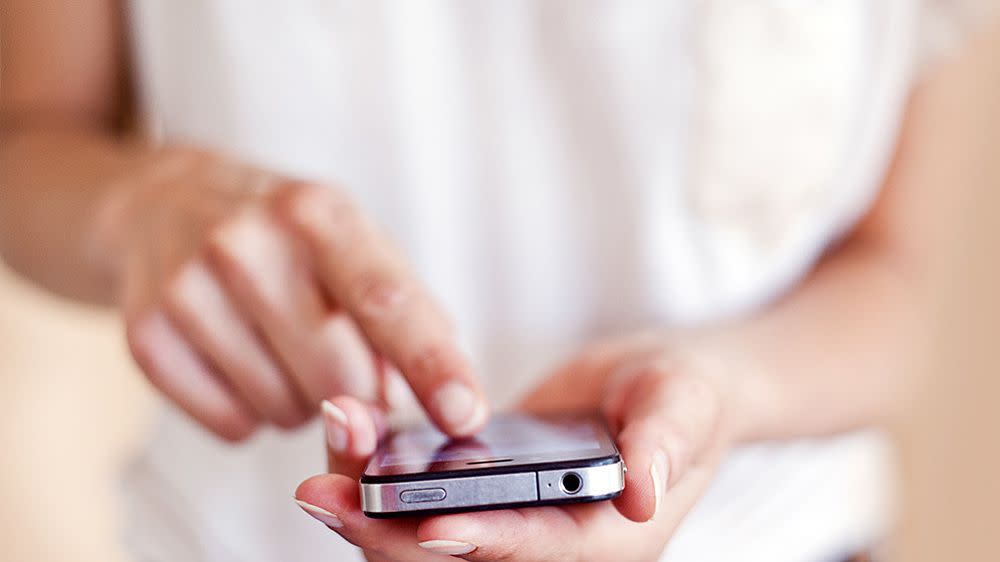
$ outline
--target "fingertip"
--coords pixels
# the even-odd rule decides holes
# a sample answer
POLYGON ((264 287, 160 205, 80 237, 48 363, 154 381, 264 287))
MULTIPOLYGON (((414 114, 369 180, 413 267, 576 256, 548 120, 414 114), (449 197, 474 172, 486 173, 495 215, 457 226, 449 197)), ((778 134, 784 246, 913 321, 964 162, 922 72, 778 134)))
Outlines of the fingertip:
POLYGON ((458 438, 471 436, 481 431, 487 422, 490 414, 490 407, 482 394, 464 382, 456 381, 449 381, 443 385, 434 393, 431 404, 437 415, 434 418, 439 428, 449 436, 458 438))
POLYGON ((454 514, 450 515, 433 516, 420 521, 416 529, 416 539, 421 542, 439 539, 450 536, 454 537, 459 536, 475 536, 476 530, 474 526, 469 524, 467 514, 454 514))
POLYGON ((334 475, 324 474, 313 476, 305 480, 298 485, 294 493, 294 498, 312 503, 310 500, 319 494, 324 493, 324 489, 328 487, 334 475))
POLYGON ((356 509, 359 505, 357 483, 350 478, 337 474, 322 474, 311 477, 299 484, 294 493, 294 499, 331 511, 340 511, 356 509))
POLYGON ((337 405, 330 401, 324 400, 321 404, 321 416, 328 449, 333 454, 338 456, 343 455, 347 452, 350 439, 349 428, 349 419, 343 405, 337 405))
POLYGON ((625 473, 625 487, 621 495, 614 500, 614 505, 623 516, 630 520, 641 523, 654 519, 662 503, 662 498, 666 490, 666 483, 669 476, 669 467, 666 456, 663 452, 656 448, 655 442, 644 438, 640 432, 632 431, 628 428, 619 436, 619 447, 624 461, 629 470, 625 473))
POLYGON ((436 553, 462 557, 467 560, 485 561, 498 560, 561 560, 579 558, 575 555, 581 538, 581 523, 561 507, 548 506, 525 509, 512 509, 445 515, 429 518, 421 522, 416 529, 416 539, 421 547, 436 553))
POLYGON ((458 438, 463 438, 475 436, 483 430, 488 422, 491 414, 491 410, 488 402, 484 399, 480 398, 476 405, 474 412, 467 422, 453 431, 452 436, 458 438))
POLYGON ((220 438, 229 443, 234 444, 240 443, 247 440, 254 435, 258 427, 257 423, 253 418, 243 415, 238 414, 231 416, 231 419, 215 428, 214 432, 220 438))
POLYGON ((234 398, 231 405, 214 412, 206 412, 199 418, 216 436, 229 443, 234 444, 243 442, 251 438, 256 432, 260 425, 260 421, 245 404, 234 398))
POLYGON ((622 516, 636 523, 643 523, 654 519, 658 506, 658 502, 655 498, 651 483, 639 478, 626 476, 626 488, 620 496, 614 500, 614 506, 622 516))
POLYGON ((467 514, 454 514, 427 518, 418 524, 415 535, 418 546, 431 553, 463 557, 475 553, 475 560, 495 559, 488 554, 490 548, 482 549, 483 545, 490 545, 497 542, 496 534, 506 527, 504 523, 507 519, 504 511, 467 514))
POLYGON ((283 411, 272 420, 275 425, 281 429, 286 430, 291 430, 302 426, 310 417, 304 412, 300 410, 290 410, 288 411, 283 411))
POLYGON ((336 454, 356 459, 369 457, 373 454, 380 438, 380 423, 384 425, 377 408, 351 396, 337 396, 329 400, 324 400, 321 407, 331 449, 336 454))
POLYGON ((384 414, 377 405, 367 403, 349 396, 339 396, 323 402, 321 409, 328 447, 328 462, 330 471, 357 478, 361 476, 370 458, 374 453, 382 436, 386 431, 384 414))
POLYGON ((330 197, 325 188, 307 182, 297 181, 289 181, 284 183, 272 192, 270 200, 270 210, 279 219, 292 225, 307 228, 323 224, 330 219, 324 212, 328 207, 330 197))
POLYGON ((303 482, 297 487, 293 498, 296 504, 311 516, 331 528, 337 530, 345 527, 345 522, 351 520, 357 510, 358 500, 356 494, 356 487, 349 478, 338 475, 325 474, 312 477, 303 482))
POLYGON ((343 425, 347 425, 349 420, 343 406, 352 398, 346 397, 339 397, 328 400, 322 400, 321 405, 321 415, 343 425))

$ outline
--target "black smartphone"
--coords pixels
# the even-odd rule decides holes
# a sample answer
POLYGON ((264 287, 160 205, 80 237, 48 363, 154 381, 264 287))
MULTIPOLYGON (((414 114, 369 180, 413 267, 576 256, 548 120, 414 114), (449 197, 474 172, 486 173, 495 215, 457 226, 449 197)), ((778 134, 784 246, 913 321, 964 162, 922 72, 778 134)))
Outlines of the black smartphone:
POLYGON ((388 437, 372 457, 360 480, 362 508, 367 517, 429 516, 433 514, 608 500, 620 495, 624 487, 624 465, 603 418, 597 415, 565 415, 540 417, 518 414, 494 416, 483 431, 473 438, 452 441, 429 425, 404 429, 388 437))

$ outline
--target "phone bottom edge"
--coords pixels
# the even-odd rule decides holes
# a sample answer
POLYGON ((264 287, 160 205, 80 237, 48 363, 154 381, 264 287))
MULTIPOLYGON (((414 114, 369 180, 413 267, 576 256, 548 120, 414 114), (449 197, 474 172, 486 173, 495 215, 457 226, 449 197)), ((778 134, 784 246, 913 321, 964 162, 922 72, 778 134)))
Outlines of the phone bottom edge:
POLYGON ((621 490, 608 494, 602 495, 539 500, 477 506, 467 506, 444 508, 390 512, 373 512, 363 511, 364 515, 373 519, 389 519, 412 518, 459 513, 464 513, 490 511, 528 507, 536 507, 575 504, 590 503, 615 499, 622 494, 621 490))

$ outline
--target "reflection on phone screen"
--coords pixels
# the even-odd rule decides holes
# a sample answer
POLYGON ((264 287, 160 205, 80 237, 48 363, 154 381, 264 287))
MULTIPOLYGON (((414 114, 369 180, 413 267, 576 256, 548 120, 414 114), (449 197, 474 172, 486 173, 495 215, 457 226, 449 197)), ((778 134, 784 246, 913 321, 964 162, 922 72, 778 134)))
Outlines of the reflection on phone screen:
POLYGON ((579 453, 601 448, 592 425, 581 423, 552 422, 526 417, 514 416, 495 418, 477 437, 460 440, 451 440, 433 428, 428 427, 406 431, 396 435, 389 441, 386 454, 382 456, 380 466, 385 467, 425 463, 467 461, 485 458, 518 457, 567 452, 579 453))

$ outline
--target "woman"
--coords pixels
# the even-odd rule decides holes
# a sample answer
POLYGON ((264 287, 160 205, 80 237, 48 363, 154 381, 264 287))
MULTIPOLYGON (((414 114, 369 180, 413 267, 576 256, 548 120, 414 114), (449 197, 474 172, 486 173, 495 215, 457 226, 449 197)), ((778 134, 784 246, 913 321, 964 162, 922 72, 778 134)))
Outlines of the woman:
MULTIPOLYGON (((358 551, 296 517, 287 495, 295 483, 323 466, 316 425, 291 433, 321 412, 333 473, 309 479, 294 494, 300 506, 375 560, 432 560, 454 555, 473 560, 825 559, 872 539, 883 524, 879 499, 856 486, 878 483, 878 442, 864 436, 732 450, 756 442, 829 436, 877 424, 890 412, 900 389, 896 339, 911 323, 908 314, 921 269, 920 243, 928 195, 910 184, 939 138, 925 127, 941 114, 933 101, 906 103, 925 66, 926 13, 916 2, 629 3, 312 3, 133 1, 122 11, 110 0, 70 3, 17 0, 4 15, 2 251, 8 263, 54 291, 120 307, 134 357, 151 382, 174 407, 127 475, 133 552, 152 560, 304 560, 358 551), (608 414, 629 469, 624 495, 612 504, 458 515, 403 522, 370 521, 359 514, 355 475, 375 445, 383 412, 404 418, 413 401, 447 434, 472 435, 487 421, 490 406, 546 410, 588 407, 608 414)), ((961 6, 942 3, 933 8, 953 18, 961 6)))

